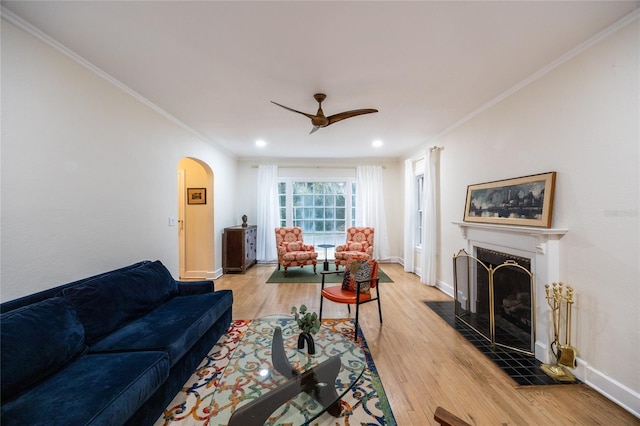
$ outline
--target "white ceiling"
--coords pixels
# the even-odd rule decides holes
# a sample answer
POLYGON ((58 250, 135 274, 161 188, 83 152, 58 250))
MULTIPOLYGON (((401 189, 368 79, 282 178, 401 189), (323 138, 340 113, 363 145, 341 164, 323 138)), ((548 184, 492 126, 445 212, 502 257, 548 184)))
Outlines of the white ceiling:
POLYGON ((5 16, 16 15, 179 120, 212 143, 242 158, 280 157, 289 158, 388 158, 411 154, 439 134, 489 104, 640 6, 638 1, 423 1, 403 2, 363 1, 228 2, 214 1, 53 1, 2 1, 5 16), (271 104, 271 100, 313 114, 318 107, 312 95, 318 91, 328 94, 323 106, 326 115, 359 108, 377 108, 379 112, 341 121, 310 135, 311 123, 307 118, 271 104), (382 148, 370 148, 375 138, 383 141, 382 148), (255 148, 257 138, 268 143, 264 149, 255 148))

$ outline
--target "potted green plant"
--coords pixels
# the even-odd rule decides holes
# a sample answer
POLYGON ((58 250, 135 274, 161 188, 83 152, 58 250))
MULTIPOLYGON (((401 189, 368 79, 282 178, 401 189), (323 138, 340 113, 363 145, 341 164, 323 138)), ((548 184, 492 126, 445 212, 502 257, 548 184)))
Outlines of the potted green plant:
POLYGON ((299 309, 294 306, 291 310, 291 315, 292 313, 301 332, 298 338, 298 349, 304 349, 304 342, 307 342, 308 354, 312 355, 315 354, 315 345, 312 334, 316 333, 319 331, 321 323, 316 313, 307 312, 307 307, 303 304, 299 309))

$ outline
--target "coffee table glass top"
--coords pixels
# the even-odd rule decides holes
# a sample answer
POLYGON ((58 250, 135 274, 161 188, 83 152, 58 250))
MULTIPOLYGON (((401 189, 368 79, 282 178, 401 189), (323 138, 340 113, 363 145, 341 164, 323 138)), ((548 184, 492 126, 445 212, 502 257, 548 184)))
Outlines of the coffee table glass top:
MULTIPOLYGON (((328 411, 335 415, 340 399, 360 378, 366 366, 366 360, 362 348, 346 335, 322 326, 318 333, 313 335, 316 353, 308 356, 306 347, 298 349, 299 330, 293 316, 273 315, 252 321, 238 344, 217 384, 211 406, 211 425, 228 424, 235 411, 235 423, 243 411, 253 410, 255 405, 260 405, 270 413, 266 422, 252 423, 273 425, 285 423, 303 425, 328 411), (272 347, 281 353, 273 344, 277 327, 281 330, 284 355, 289 364, 294 370, 293 375, 276 360, 279 370, 275 368, 272 347), (336 370, 327 377, 326 372, 332 369, 336 370)), ((244 418, 242 424, 248 424, 246 413, 244 418)))

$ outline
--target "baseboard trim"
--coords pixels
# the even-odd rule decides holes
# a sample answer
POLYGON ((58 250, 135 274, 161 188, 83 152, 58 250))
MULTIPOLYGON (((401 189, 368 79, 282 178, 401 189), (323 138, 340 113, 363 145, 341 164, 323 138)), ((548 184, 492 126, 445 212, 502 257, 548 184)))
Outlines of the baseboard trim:
POLYGON ((443 292, 452 298, 454 298, 454 290, 453 286, 452 286, 447 283, 437 279, 436 284, 436 288, 440 289, 443 292))
POLYGON ((184 276, 181 276, 181 279, 192 280, 211 280, 217 278, 222 274, 216 276, 217 272, 211 271, 185 271, 184 276))
POLYGON ((579 379, 604 396, 608 399, 620 406, 635 416, 640 419, 640 393, 636 392, 623 384, 613 379, 600 371, 588 366, 588 364, 579 359, 578 362, 578 369, 574 372, 579 379))

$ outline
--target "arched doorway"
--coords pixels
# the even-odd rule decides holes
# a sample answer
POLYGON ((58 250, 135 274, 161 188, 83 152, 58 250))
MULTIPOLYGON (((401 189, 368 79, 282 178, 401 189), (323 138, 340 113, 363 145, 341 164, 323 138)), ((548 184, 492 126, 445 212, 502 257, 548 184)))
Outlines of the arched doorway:
POLYGON ((179 244, 179 273, 180 279, 214 279, 214 268, 215 250, 214 239, 213 172, 207 164, 197 159, 185 157, 178 163, 178 222, 179 244))

